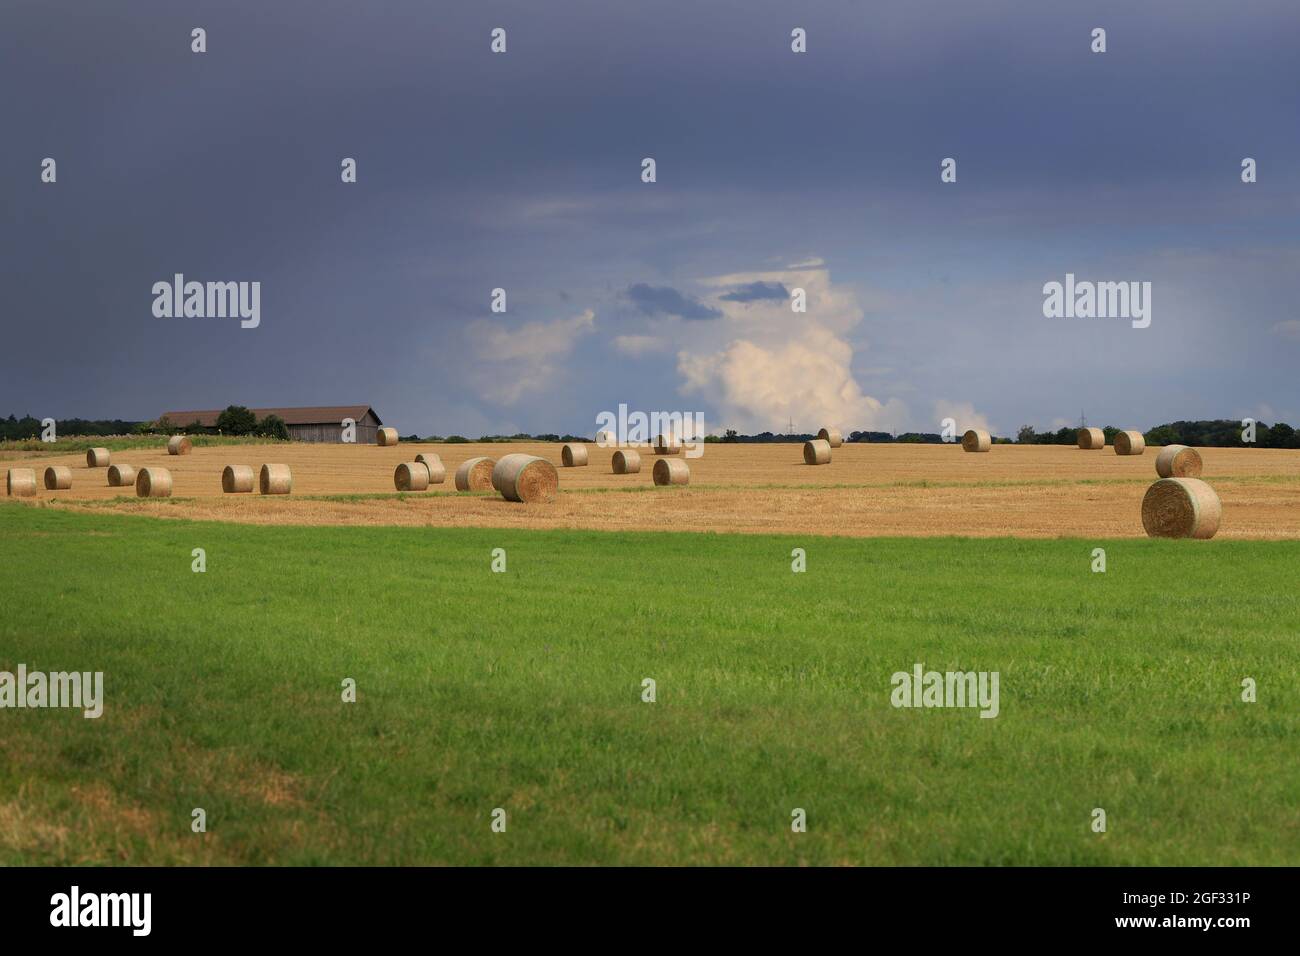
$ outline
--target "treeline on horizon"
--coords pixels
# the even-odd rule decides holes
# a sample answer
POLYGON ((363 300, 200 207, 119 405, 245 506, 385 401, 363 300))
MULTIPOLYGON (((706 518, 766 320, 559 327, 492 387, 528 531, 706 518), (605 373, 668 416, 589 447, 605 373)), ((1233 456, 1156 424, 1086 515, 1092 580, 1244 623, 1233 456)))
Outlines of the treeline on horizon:
MULTIPOLYGON (((234 434, 266 434, 270 437, 287 437, 283 423, 273 417, 258 422, 243 407, 233 406, 227 412, 232 413, 225 429, 200 429, 196 423, 187 427, 164 421, 89 420, 78 418, 55 420, 57 436, 99 436, 187 432, 218 432, 234 434)), ((1240 420, 1195 420, 1160 424, 1143 433, 1148 445, 1183 444, 1200 447, 1250 447, 1250 443, 1242 441, 1243 426, 1240 420)), ((591 437, 549 433, 538 434, 518 433, 511 435, 489 435, 474 439, 458 435, 402 436, 402 440, 447 443, 498 442, 592 442, 591 437)), ((1015 437, 993 437, 996 444, 1076 445, 1078 428, 1068 427, 1041 433, 1031 426, 1022 426, 1015 437)), ((1300 449, 1300 432, 1282 421, 1270 425, 1260 422, 1256 424, 1255 447, 1300 449)), ((942 444, 940 433, 854 431, 845 436, 845 442, 942 444)), ((728 429, 723 435, 706 436, 707 443, 800 443, 817 437, 809 433, 794 434, 766 432, 750 435, 728 429)), ((12 414, 0 421, 0 439, 7 441, 39 439, 42 429, 41 421, 28 414, 20 418, 12 414)), ((1107 425, 1103 429, 1108 445, 1121 429, 1107 425)))

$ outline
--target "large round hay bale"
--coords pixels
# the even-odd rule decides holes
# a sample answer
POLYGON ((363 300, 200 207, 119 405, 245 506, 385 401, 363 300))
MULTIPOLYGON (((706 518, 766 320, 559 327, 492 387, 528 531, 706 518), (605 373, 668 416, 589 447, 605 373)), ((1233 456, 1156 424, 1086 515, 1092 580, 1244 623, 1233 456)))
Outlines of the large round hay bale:
POLYGON ((172 493, 172 477, 169 470, 164 468, 154 467, 140 469, 137 474, 135 484, 137 497, 147 498, 154 497, 170 497, 172 493))
POLYGON ((259 473, 259 490, 262 495, 269 495, 290 494, 292 490, 292 476, 290 466, 283 464, 263 464, 259 473))
POLYGON ((690 473, 689 467, 684 460, 663 458, 656 461, 652 470, 654 485, 685 485, 689 483, 690 473))
POLYGON ((681 450, 681 445, 674 436, 661 435, 656 436, 654 447, 654 453, 657 455, 677 455, 681 450))
POLYGON ((394 483, 397 491, 422 491, 427 489, 429 482, 429 467, 422 462, 415 461, 400 463, 395 470, 394 477, 394 483))
POLYGON ((827 440, 815 439, 803 443, 803 457, 806 464, 813 465, 829 464, 831 460, 831 445, 827 440))
POLYGON ((457 469, 455 476, 455 486, 458 491, 473 491, 490 490, 494 488, 492 480, 493 472, 496 463, 494 459, 487 457, 476 457, 463 462, 457 469))
POLYGON ((223 493, 252 493, 255 483, 255 474, 251 466, 243 465, 228 465, 223 469, 222 478, 222 487, 223 493))
POLYGON ((70 468, 63 466, 48 466, 44 472, 44 487, 48 490, 67 490, 72 488, 72 474, 70 468))
POLYGON ((1163 447, 1157 455, 1155 464, 1157 473, 1161 478, 1197 478, 1202 474, 1203 464, 1200 454, 1193 448, 1183 445, 1176 444, 1163 447))
POLYGON ((525 454, 516 453, 505 456, 493 466, 492 484, 506 500, 525 503, 549 502, 555 499, 559 484, 558 473, 552 463, 540 457, 525 454))
POLYGON ((1158 480, 1148 488, 1143 500, 1141 510, 1143 526, 1149 536, 1159 537, 1207 539, 1213 537, 1219 528, 1222 512, 1221 502, 1217 494, 1207 483, 1196 478, 1164 478, 1158 480))
POLYGON ((1093 427, 1079 428, 1077 435, 1077 441, 1079 449, 1090 450, 1097 450, 1105 448, 1105 437, 1102 429, 1093 427))
POLYGON ((587 446, 581 444, 565 444, 562 448, 562 466, 567 467, 575 467, 588 465, 589 458, 587 446))
POLYGON ((107 479, 109 487, 130 487, 134 485, 136 478, 136 469, 132 466, 124 464, 109 465, 107 472, 107 479))
POLYGON ((97 468, 101 467, 106 468, 110 466, 110 451, 106 448, 90 448, 86 454, 86 462, 88 468, 97 468))
POLYGON ((988 431, 981 429, 969 429, 964 433, 961 443, 964 451, 973 453, 990 451, 991 446, 991 437, 988 431))
POLYGON ((417 455, 415 460, 425 465, 429 475, 429 484, 439 484, 445 482, 446 471, 439 455, 432 453, 422 453, 417 455))
POLYGON ((818 440, 826 441, 832 448, 841 447, 843 443, 842 433, 839 430, 831 428, 821 428, 816 436, 818 440))
POLYGON ((394 446, 398 444, 399 438, 397 430, 392 427, 385 427, 377 429, 377 444, 381 446, 394 446))
POLYGON ((168 439, 167 448, 169 455, 186 455, 191 453, 192 449, 192 442, 187 436, 181 435, 175 435, 168 439))
POLYGON ((614 474, 632 474, 639 473, 641 469, 641 456, 636 450, 624 449, 615 452, 612 457, 612 469, 614 474))
POLYGON ((37 482, 35 469, 26 468, 13 468, 7 470, 6 487, 7 496, 18 497, 28 497, 37 495, 37 482))
POLYGON ((1117 432, 1112 443, 1116 455, 1126 456, 1143 455, 1145 448, 1145 440, 1142 432, 1131 430, 1117 432))

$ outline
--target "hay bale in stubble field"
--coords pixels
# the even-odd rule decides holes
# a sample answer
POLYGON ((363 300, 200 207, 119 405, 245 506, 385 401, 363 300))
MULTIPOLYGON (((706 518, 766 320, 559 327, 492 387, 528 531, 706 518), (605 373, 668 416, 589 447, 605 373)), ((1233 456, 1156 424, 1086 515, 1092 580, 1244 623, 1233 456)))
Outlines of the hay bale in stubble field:
POLYGON ((676 455, 680 453, 681 449, 681 445, 674 436, 661 435, 656 436, 654 447, 654 453, 657 455, 676 455))
POLYGON ((580 444, 565 444, 562 448, 562 465, 565 467, 575 467, 588 465, 589 458, 587 446, 580 444))
POLYGON ((87 468, 97 468, 101 467, 106 468, 110 466, 110 451, 106 448, 92 448, 87 451, 86 456, 87 468))
POLYGON ((137 474, 135 484, 137 497, 147 498, 156 497, 170 497, 172 493, 172 478, 168 469, 155 467, 140 469, 137 474))
POLYGON ((222 487, 223 493, 252 493, 255 483, 255 474, 251 466, 243 465, 228 465, 223 469, 222 478, 222 487))
POLYGON ((1143 527, 1150 537, 1190 538, 1207 539, 1213 537, 1219 528, 1223 509, 1218 495, 1207 483, 1196 478, 1162 478, 1149 487, 1143 499, 1141 512, 1143 527))
POLYGON ((1163 447, 1157 455, 1155 465, 1157 473, 1161 478, 1197 478, 1202 474, 1203 464, 1200 454, 1193 448, 1183 445, 1176 444, 1163 447))
POLYGON ((415 460, 425 465, 429 475, 429 484, 439 484, 445 482, 446 470, 439 456, 433 453, 422 453, 417 455, 415 460))
POLYGON ((825 441, 833 448, 841 447, 843 440, 841 432, 836 429, 821 428, 817 435, 817 439, 825 441))
POLYGON ((17 497, 28 497, 37 495, 37 484, 36 473, 34 469, 20 468, 7 469, 6 486, 6 492, 8 496, 17 497))
POLYGON ((422 462, 415 461, 399 464, 394 473, 394 483, 397 491, 423 491, 427 489, 429 482, 429 468, 422 462))
POLYGON ((685 485, 689 483, 690 473, 689 467, 683 459, 677 459, 661 458, 655 462, 652 472, 654 484, 663 486, 670 485, 685 485))
POLYGON ((1088 450, 1098 450, 1105 447, 1105 437, 1102 429, 1093 427, 1080 428, 1077 433, 1077 441, 1079 449, 1088 450))
POLYGON ((48 466, 44 472, 44 487, 48 490, 69 490, 72 486, 72 475, 69 467, 63 466, 48 466))
POLYGON ((555 499, 559 484, 558 473, 552 463, 540 457, 519 453, 513 453, 505 456, 493 466, 492 484, 507 501, 526 503, 549 502, 555 499))
POLYGON ((1113 447, 1116 455, 1124 456, 1143 455, 1145 448, 1145 440, 1143 435, 1140 431, 1127 430, 1118 432, 1115 436, 1113 442, 1113 447))
POLYGON ((457 469, 455 476, 455 486, 458 491, 477 491, 493 489, 492 476, 496 461, 488 457, 476 457, 463 462, 457 469))
POLYGON ((191 453, 192 449, 192 442, 187 436, 179 435, 175 435, 168 439, 167 448, 169 455, 186 455, 191 453))
POLYGON ((964 433, 961 443, 964 451, 973 453, 990 451, 991 446, 991 437, 988 431, 981 429, 970 429, 964 433))
POLYGON ((639 473, 641 469, 641 458, 637 451, 627 449, 616 451, 612 457, 612 469, 614 474, 632 474, 639 473))
POLYGON ((377 444, 380 446, 394 446, 398 444, 399 438, 397 430, 392 427, 385 427, 377 429, 377 444))
POLYGON ((290 466, 283 464, 263 464, 259 473, 259 490, 262 495, 271 495, 290 494, 292 490, 292 476, 290 466))
POLYGON ((109 465, 107 472, 107 482, 110 487, 129 487, 134 485, 136 477, 136 469, 132 466, 124 464, 109 465))
POLYGON ((831 445, 827 440, 815 439, 803 443, 803 456, 805 464, 812 465, 830 464, 831 460, 831 445))

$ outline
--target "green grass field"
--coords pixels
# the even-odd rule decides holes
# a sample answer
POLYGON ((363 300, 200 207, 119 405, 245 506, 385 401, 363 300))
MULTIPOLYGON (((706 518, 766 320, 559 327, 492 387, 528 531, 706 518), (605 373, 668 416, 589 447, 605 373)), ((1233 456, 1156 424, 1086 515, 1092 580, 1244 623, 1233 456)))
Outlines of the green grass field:
POLYGON ((1300 864, 1300 693, 1296 685, 1300 543, 820 538, 441 529, 258 527, 57 511, 0 503, 0 669, 104 671, 106 705, 98 721, 69 710, 0 710, 0 863, 509 864, 1300 864), (981 720, 975 710, 892 708, 890 677, 920 661, 927 669, 1000 672, 1000 717, 981 720), (1106 547, 1108 572, 1091 573, 1091 550, 1106 547), (192 808, 206 809, 208 833, 190 832, 192 808), (793 547, 807 549, 808 572, 791 573, 793 547), (808 832, 791 833, 792 808, 807 810, 808 832), (1240 701, 1244 677, 1258 681, 1258 703, 1240 701), (492 548, 507 550, 507 573, 490 571, 492 548), (191 572, 192 548, 206 549, 207 573, 191 572), (1106 809, 1108 832, 1091 832, 1093 808, 1106 809), (641 702, 642 678, 657 681, 657 702, 641 702), (341 681, 356 679, 358 702, 341 701, 341 681), (490 830, 495 807, 507 810, 507 833, 490 830))

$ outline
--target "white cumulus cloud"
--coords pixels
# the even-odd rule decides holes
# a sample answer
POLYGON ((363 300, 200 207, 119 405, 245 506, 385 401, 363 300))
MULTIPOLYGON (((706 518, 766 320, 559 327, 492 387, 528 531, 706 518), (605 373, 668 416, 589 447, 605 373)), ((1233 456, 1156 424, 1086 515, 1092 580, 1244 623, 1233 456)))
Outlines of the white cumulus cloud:
POLYGON ((744 431, 782 430, 793 419, 797 431, 815 431, 824 425, 849 430, 889 430, 907 427, 908 412, 900 399, 881 400, 864 393, 851 370, 855 352, 846 335, 861 323, 864 312, 853 289, 832 285, 828 270, 815 260, 778 270, 726 275, 702 280, 702 284, 716 290, 709 303, 724 312, 721 320, 693 324, 677 358, 683 394, 696 395, 713 404, 724 423, 744 431), (723 299, 728 290, 757 283, 782 285, 788 290, 803 289, 807 298, 807 312, 793 313, 789 299, 736 302, 723 299))

